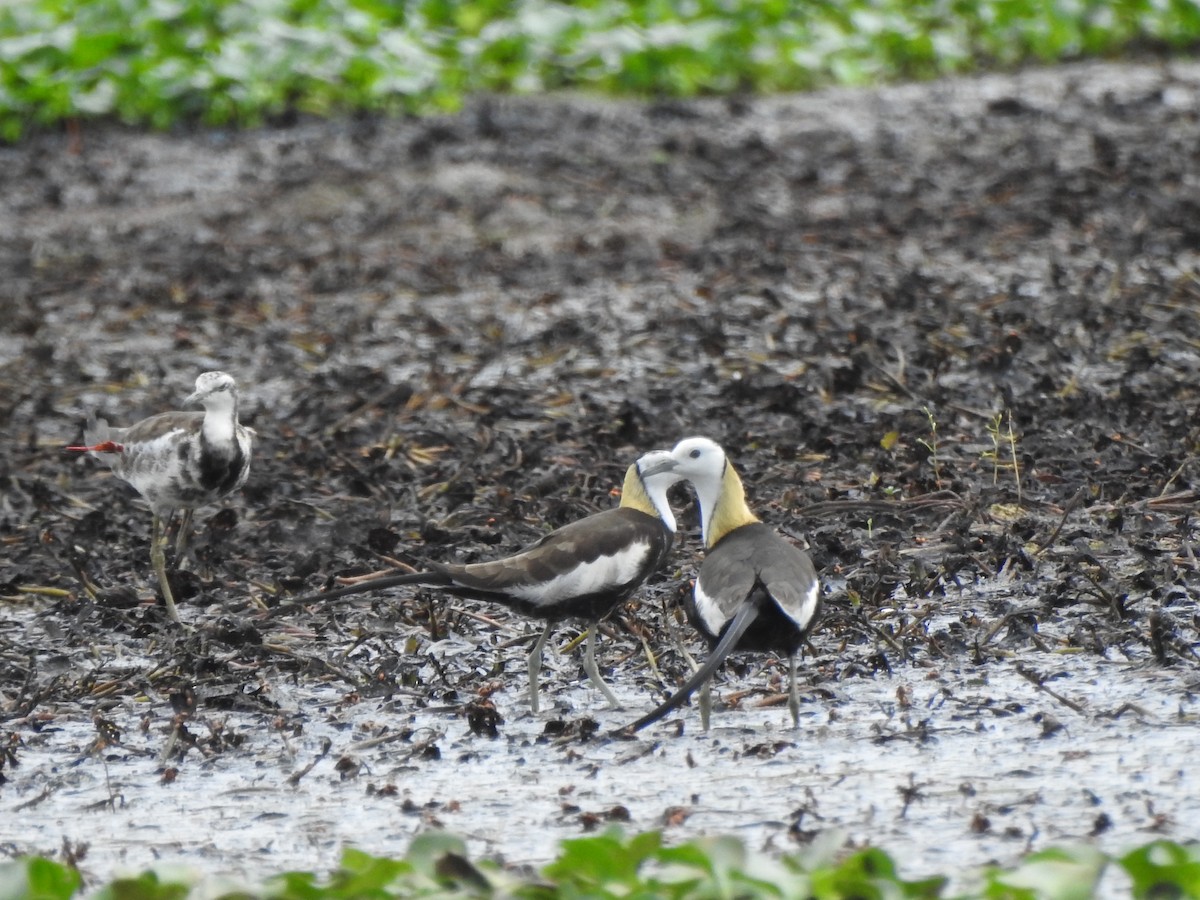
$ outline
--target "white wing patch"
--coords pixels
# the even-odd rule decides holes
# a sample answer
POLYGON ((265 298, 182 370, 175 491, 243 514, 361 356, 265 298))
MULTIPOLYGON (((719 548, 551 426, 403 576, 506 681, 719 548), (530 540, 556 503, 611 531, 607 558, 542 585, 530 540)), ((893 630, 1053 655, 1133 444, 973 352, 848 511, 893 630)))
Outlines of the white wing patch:
MULTIPOLYGON (((711 635, 717 635, 732 616, 727 615, 717 599, 704 592, 702 580, 697 578, 693 594, 697 614, 711 635)), ((819 601, 820 585, 818 579, 813 579, 804 593, 799 606, 781 603, 776 597, 776 604, 781 612, 793 620, 800 629, 806 629, 811 623, 819 601)))
POLYGON ((702 580, 699 576, 694 584, 693 595, 697 614, 708 632, 712 635, 718 635, 728 619, 717 598, 710 596, 703 591, 702 580))
POLYGON ((628 584, 639 576, 650 552, 650 545, 646 540, 630 545, 614 555, 602 556, 592 561, 578 564, 573 569, 545 582, 518 586, 511 589, 513 595, 536 605, 552 605, 563 600, 598 593, 628 584))
POLYGON ((813 579, 798 609, 791 609, 777 603, 785 614, 794 621, 799 629, 807 629, 811 623, 816 611, 819 600, 820 584, 819 579, 813 579))

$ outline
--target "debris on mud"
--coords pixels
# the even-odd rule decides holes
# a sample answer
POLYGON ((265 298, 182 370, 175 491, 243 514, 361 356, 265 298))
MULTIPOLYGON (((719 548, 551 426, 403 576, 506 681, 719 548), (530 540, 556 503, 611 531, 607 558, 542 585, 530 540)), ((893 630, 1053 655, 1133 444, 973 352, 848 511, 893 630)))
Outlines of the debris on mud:
MULTIPOLYGON (((96 876, 169 858, 220 867, 329 867, 344 844, 397 852, 417 829, 443 826, 514 864, 547 859, 557 839, 613 822, 680 835, 729 832, 781 848, 834 828, 852 845, 884 845, 919 873, 1013 858, 1029 847, 1074 840, 1123 847, 1153 833, 1189 835, 1200 814, 1200 784, 1179 754, 1181 732, 1196 728, 1200 637, 1195 512, 1200 489, 1200 64, 1091 65, 863 91, 638 105, 580 98, 478 99, 463 114, 438 120, 358 119, 238 133, 135 134, 113 126, 84 130, 78 151, 56 134, 0 149, 0 260, 7 299, 0 331, 0 484, 0 849, 9 854, 87 848, 79 863, 96 876), (786 660, 734 656, 715 687, 722 713, 707 737, 687 707, 629 743, 604 735, 664 699, 690 671, 684 651, 703 652, 677 609, 697 561, 695 504, 675 489, 681 536, 671 564, 603 625, 601 670, 627 709, 615 714, 580 680, 578 654, 546 653, 547 716, 528 715, 523 664, 536 628, 509 613, 420 589, 265 615, 289 599, 380 568, 492 558, 615 502, 610 494, 637 453, 705 433, 728 449, 763 520, 808 547, 827 588, 827 613, 805 662, 801 729, 786 728, 786 660), (90 409, 121 425, 177 405, 202 369, 230 370, 242 386, 242 420, 259 435, 249 481, 220 511, 204 510, 176 583, 184 631, 166 621, 147 563, 148 521, 131 491, 93 463, 66 455, 90 409)), ((559 650, 579 635, 565 626, 550 643, 559 650)))

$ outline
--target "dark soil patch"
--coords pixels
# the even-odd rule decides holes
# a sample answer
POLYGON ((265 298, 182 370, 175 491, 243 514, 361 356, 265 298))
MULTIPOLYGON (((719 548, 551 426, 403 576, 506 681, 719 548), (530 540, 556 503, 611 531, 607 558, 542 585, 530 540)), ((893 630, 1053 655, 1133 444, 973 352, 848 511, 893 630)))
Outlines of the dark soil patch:
MULTIPOLYGON (((1067 718, 1046 664, 1134 662, 1183 710, 1197 684, 1194 530, 1200 437, 1200 66, 1179 62, 1155 67, 1094 65, 864 92, 642 105, 574 98, 480 99, 461 115, 435 120, 312 122, 281 130, 160 136, 93 127, 0 150, 0 384, 0 485, 0 732, 10 750, 0 801, 13 814, 45 787, 43 767, 15 768, 36 746, 52 766, 106 753, 156 757, 175 727, 161 767, 184 780, 189 758, 237 761, 247 735, 197 727, 191 717, 249 712, 280 733, 300 734, 313 712, 280 699, 295 684, 372 702, 352 724, 388 713, 521 742, 537 739, 544 724, 524 718, 526 623, 499 610, 419 592, 411 601, 389 594, 266 620, 263 608, 386 563, 488 559, 613 502, 609 493, 637 453, 701 432, 725 444, 764 520, 807 542, 831 593, 806 674, 811 716, 853 715, 855 696, 875 683, 899 705, 875 737, 920 746, 933 734, 905 684, 938 678, 938 708, 1002 667, 1022 666, 1040 739, 1067 718), (149 514, 97 464, 63 453, 92 407, 121 425, 177 405, 204 368, 234 372, 243 387, 243 418, 260 436, 250 481, 222 510, 201 510, 190 568, 178 577, 187 634, 165 623, 148 564, 149 514), (90 746, 54 742, 53 729, 101 717, 118 725, 90 746)), ((560 706, 541 740, 558 752, 595 741, 595 716, 614 726, 657 702, 687 671, 666 624, 695 563, 697 519, 683 490, 678 560, 605 626, 602 665, 635 707, 620 717, 579 687, 574 656, 543 676, 560 706)), ((749 657, 733 664, 722 693, 784 720, 779 666, 749 657)), ((55 829, 28 839, 0 823, 0 847, 54 852, 55 829)), ((805 735, 776 746, 750 730, 735 737, 741 756, 769 758, 805 735)), ((984 692, 954 714, 977 724, 1005 714, 984 692)), ((812 820, 798 799, 779 839, 802 839, 812 820)), ((408 760, 420 771, 438 745, 410 732, 408 760)), ((1087 714, 1122 713, 1097 681, 1087 714)), ((975 808, 962 813, 985 836, 999 814, 975 808)), ((1131 835, 1155 818, 1111 811, 1131 835)))

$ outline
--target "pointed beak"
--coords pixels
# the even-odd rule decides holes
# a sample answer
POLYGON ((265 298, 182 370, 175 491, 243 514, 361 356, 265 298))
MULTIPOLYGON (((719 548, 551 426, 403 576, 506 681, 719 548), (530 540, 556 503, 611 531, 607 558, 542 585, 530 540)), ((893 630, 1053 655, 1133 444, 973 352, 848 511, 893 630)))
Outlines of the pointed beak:
POLYGON ((676 460, 671 456, 670 451, 653 451, 642 456, 639 460, 639 469, 643 479, 657 475, 676 472, 677 464, 676 460))
POLYGON ((200 402, 206 394, 205 394, 200 391, 196 391, 191 394, 183 401, 185 405, 191 405, 200 402))

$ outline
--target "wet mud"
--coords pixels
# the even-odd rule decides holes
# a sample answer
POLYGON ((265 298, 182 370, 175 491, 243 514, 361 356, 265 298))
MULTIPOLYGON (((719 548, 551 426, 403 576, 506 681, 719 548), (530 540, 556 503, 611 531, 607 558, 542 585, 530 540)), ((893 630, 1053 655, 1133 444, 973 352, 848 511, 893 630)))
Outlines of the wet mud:
POLYGON ((163 862, 232 875, 333 867, 343 846, 400 854, 414 832, 440 826, 465 835, 475 851, 521 866, 547 860, 559 840, 610 826, 665 829, 671 839, 730 832, 769 850, 876 844, 896 854, 904 875, 966 870, 1051 844, 1090 842, 1109 850, 1200 833, 1200 782, 1193 762, 1200 682, 1195 523, 1200 382, 1200 65, 1086 65, 867 91, 640 104, 577 97, 478 99, 459 115, 427 120, 352 119, 249 131, 147 135, 94 125, 0 149, 0 442, 0 853, 67 855, 93 880, 163 862), (545 659, 542 715, 529 714, 524 660, 539 627, 501 608, 405 590, 267 615, 294 597, 396 563, 482 560, 521 548, 549 529, 610 506, 625 467, 641 452, 700 432, 724 444, 760 517, 809 549, 826 586, 826 616, 803 660, 801 728, 789 728, 785 659, 736 655, 719 676, 710 734, 689 706, 630 741, 605 736, 667 697, 704 649, 679 610, 699 556, 697 512, 685 488, 672 492, 682 529, 671 563, 601 627, 600 666, 626 710, 612 711, 583 677, 577 627, 563 626, 545 659), (174 581, 186 630, 166 621, 149 564, 149 511, 99 464, 65 453, 92 409, 119 425, 178 406, 199 371, 218 367, 240 379, 243 421, 258 432, 252 475, 239 495, 198 513, 194 543, 174 581))

